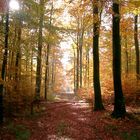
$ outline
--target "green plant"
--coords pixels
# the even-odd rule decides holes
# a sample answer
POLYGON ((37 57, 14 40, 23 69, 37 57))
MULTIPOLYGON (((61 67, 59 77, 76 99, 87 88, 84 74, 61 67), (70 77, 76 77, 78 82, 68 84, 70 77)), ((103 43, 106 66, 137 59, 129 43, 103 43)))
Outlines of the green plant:
POLYGON ((48 101, 54 101, 55 99, 55 95, 53 94, 48 94, 47 97, 48 101))
POLYGON ((61 121, 57 126, 56 131, 57 129, 57 134, 60 135, 60 136, 65 134, 66 128, 69 126, 63 121, 61 121))
POLYGON ((21 125, 16 125, 16 126, 12 123, 7 126, 7 127, 9 130, 10 131, 15 135, 16 139, 17 140, 28 140, 30 136, 30 132, 25 126, 21 125))
POLYGON ((138 131, 134 129, 134 131, 133 129, 130 133, 128 132, 123 132, 122 134, 122 138, 125 140, 139 140, 140 139, 140 135, 138 131))
POLYGON ((118 133, 118 128, 115 126, 111 124, 107 125, 106 125, 105 129, 108 133, 108 131, 113 133, 114 135, 118 133))

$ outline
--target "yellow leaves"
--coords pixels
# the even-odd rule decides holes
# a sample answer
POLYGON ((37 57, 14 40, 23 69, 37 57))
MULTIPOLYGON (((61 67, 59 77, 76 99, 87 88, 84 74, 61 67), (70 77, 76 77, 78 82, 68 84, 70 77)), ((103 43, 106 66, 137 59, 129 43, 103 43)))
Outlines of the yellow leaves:
POLYGON ((138 0, 130 0, 130 3, 134 5, 138 8, 139 7, 140 9, 140 1, 138 0))
POLYGON ((140 14, 140 9, 137 9, 133 10, 133 13, 136 15, 140 14))
POLYGON ((132 13, 134 13, 136 15, 140 13, 140 1, 138 0, 131 0, 130 3, 131 4, 133 9, 132 13))
POLYGON ((118 0, 113 0, 113 3, 118 4, 121 2, 118 0))
POLYGON ((136 14, 134 15, 140 14, 140 1, 138 0, 130 0, 127 4, 127 6, 126 4, 123 10, 124 12, 129 13, 127 12, 131 13, 136 14), (124 11, 124 9, 125 9, 125 10, 124 11))

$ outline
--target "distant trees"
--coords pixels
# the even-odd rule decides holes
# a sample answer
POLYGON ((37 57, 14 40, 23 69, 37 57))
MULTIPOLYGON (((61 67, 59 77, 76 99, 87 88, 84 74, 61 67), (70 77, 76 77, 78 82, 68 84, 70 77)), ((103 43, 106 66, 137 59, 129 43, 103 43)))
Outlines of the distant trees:
MULTIPOLYGON (((75 71, 74 69, 75 75, 75 90, 77 93, 80 89, 85 88, 86 83, 85 82, 85 81, 89 81, 89 68, 90 68, 88 64, 90 64, 85 62, 85 57, 88 57, 88 54, 85 54, 90 52, 92 42, 89 43, 90 37, 92 36, 90 30, 91 32, 92 16, 90 13, 91 8, 87 14, 86 9, 89 8, 90 8, 91 4, 87 3, 87 1, 77 1, 79 2, 73 1, 74 3, 78 3, 76 4, 72 4, 69 11, 70 14, 73 18, 73 22, 70 27, 71 29, 70 31, 71 37, 74 43, 75 49, 75 71), (88 68, 87 66, 85 65, 88 65, 88 68), (89 32, 89 36, 88 34, 89 32), (87 69, 85 68, 87 67, 87 69)), ((87 61, 90 59, 86 58, 88 59, 87 61)))
POLYGON ((55 4, 51 11, 49 6, 47 7, 48 2, 41 0, 37 2, 33 0, 29 1, 22 1, 20 5, 20 11, 11 11, 11 9, 7 11, 0 13, 0 47, 0 70, 1 74, 0 81, 0 121, 2 124, 3 118, 3 105, 5 109, 4 113, 13 114, 16 112, 21 111, 19 106, 23 105, 24 109, 27 108, 27 104, 30 104, 35 97, 40 98, 40 96, 44 95, 44 92, 41 95, 41 91, 44 91, 44 84, 51 87, 48 93, 53 92, 50 90, 56 91, 60 90, 63 79, 61 76, 62 72, 61 53, 59 42, 61 38, 60 35, 60 30, 58 26, 59 20, 56 21, 56 18, 63 12, 55 4), (45 43, 50 45, 51 43, 52 47, 49 54, 44 54, 47 50, 45 43), (46 57, 50 57, 50 67, 46 66, 46 57), (46 76, 50 76, 47 78, 47 85, 44 81, 45 77, 45 69, 49 70, 46 76), (51 18, 56 24, 51 25, 51 18), (55 12, 55 17, 52 18, 52 12, 55 12), (48 82, 49 77, 51 82, 48 82), (4 103, 2 102, 4 97, 4 103), (42 83, 43 86, 41 86, 41 81, 42 83), (59 74, 57 73, 59 69, 59 74), (51 32, 51 34, 48 33, 51 32))

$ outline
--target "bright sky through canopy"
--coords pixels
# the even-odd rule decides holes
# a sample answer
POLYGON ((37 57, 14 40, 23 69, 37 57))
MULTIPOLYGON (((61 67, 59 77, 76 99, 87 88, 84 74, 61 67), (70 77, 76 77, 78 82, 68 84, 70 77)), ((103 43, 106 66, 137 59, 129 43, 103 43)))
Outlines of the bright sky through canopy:
POLYGON ((16 0, 10 0, 10 1, 9 5, 11 10, 19 10, 20 7, 18 1, 16 0))

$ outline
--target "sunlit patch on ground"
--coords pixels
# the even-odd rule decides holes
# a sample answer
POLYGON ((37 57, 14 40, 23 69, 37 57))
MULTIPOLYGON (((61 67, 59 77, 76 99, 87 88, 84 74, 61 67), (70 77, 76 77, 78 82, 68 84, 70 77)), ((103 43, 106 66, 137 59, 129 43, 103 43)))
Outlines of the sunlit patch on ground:
POLYGON ((80 102, 74 102, 76 103, 72 103, 72 106, 75 108, 85 108, 89 107, 89 104, 88 103, 80 102))
POLYGON ((81 121, 85 121, 87 119, 84 117, 79 117, 78 120, 81 121))
POLYGON ((55 135, 49 135, 47 138, 47 140, 74 140, 74 139, 66 137, 60 136, 62 137, 59 137, 55 135))

